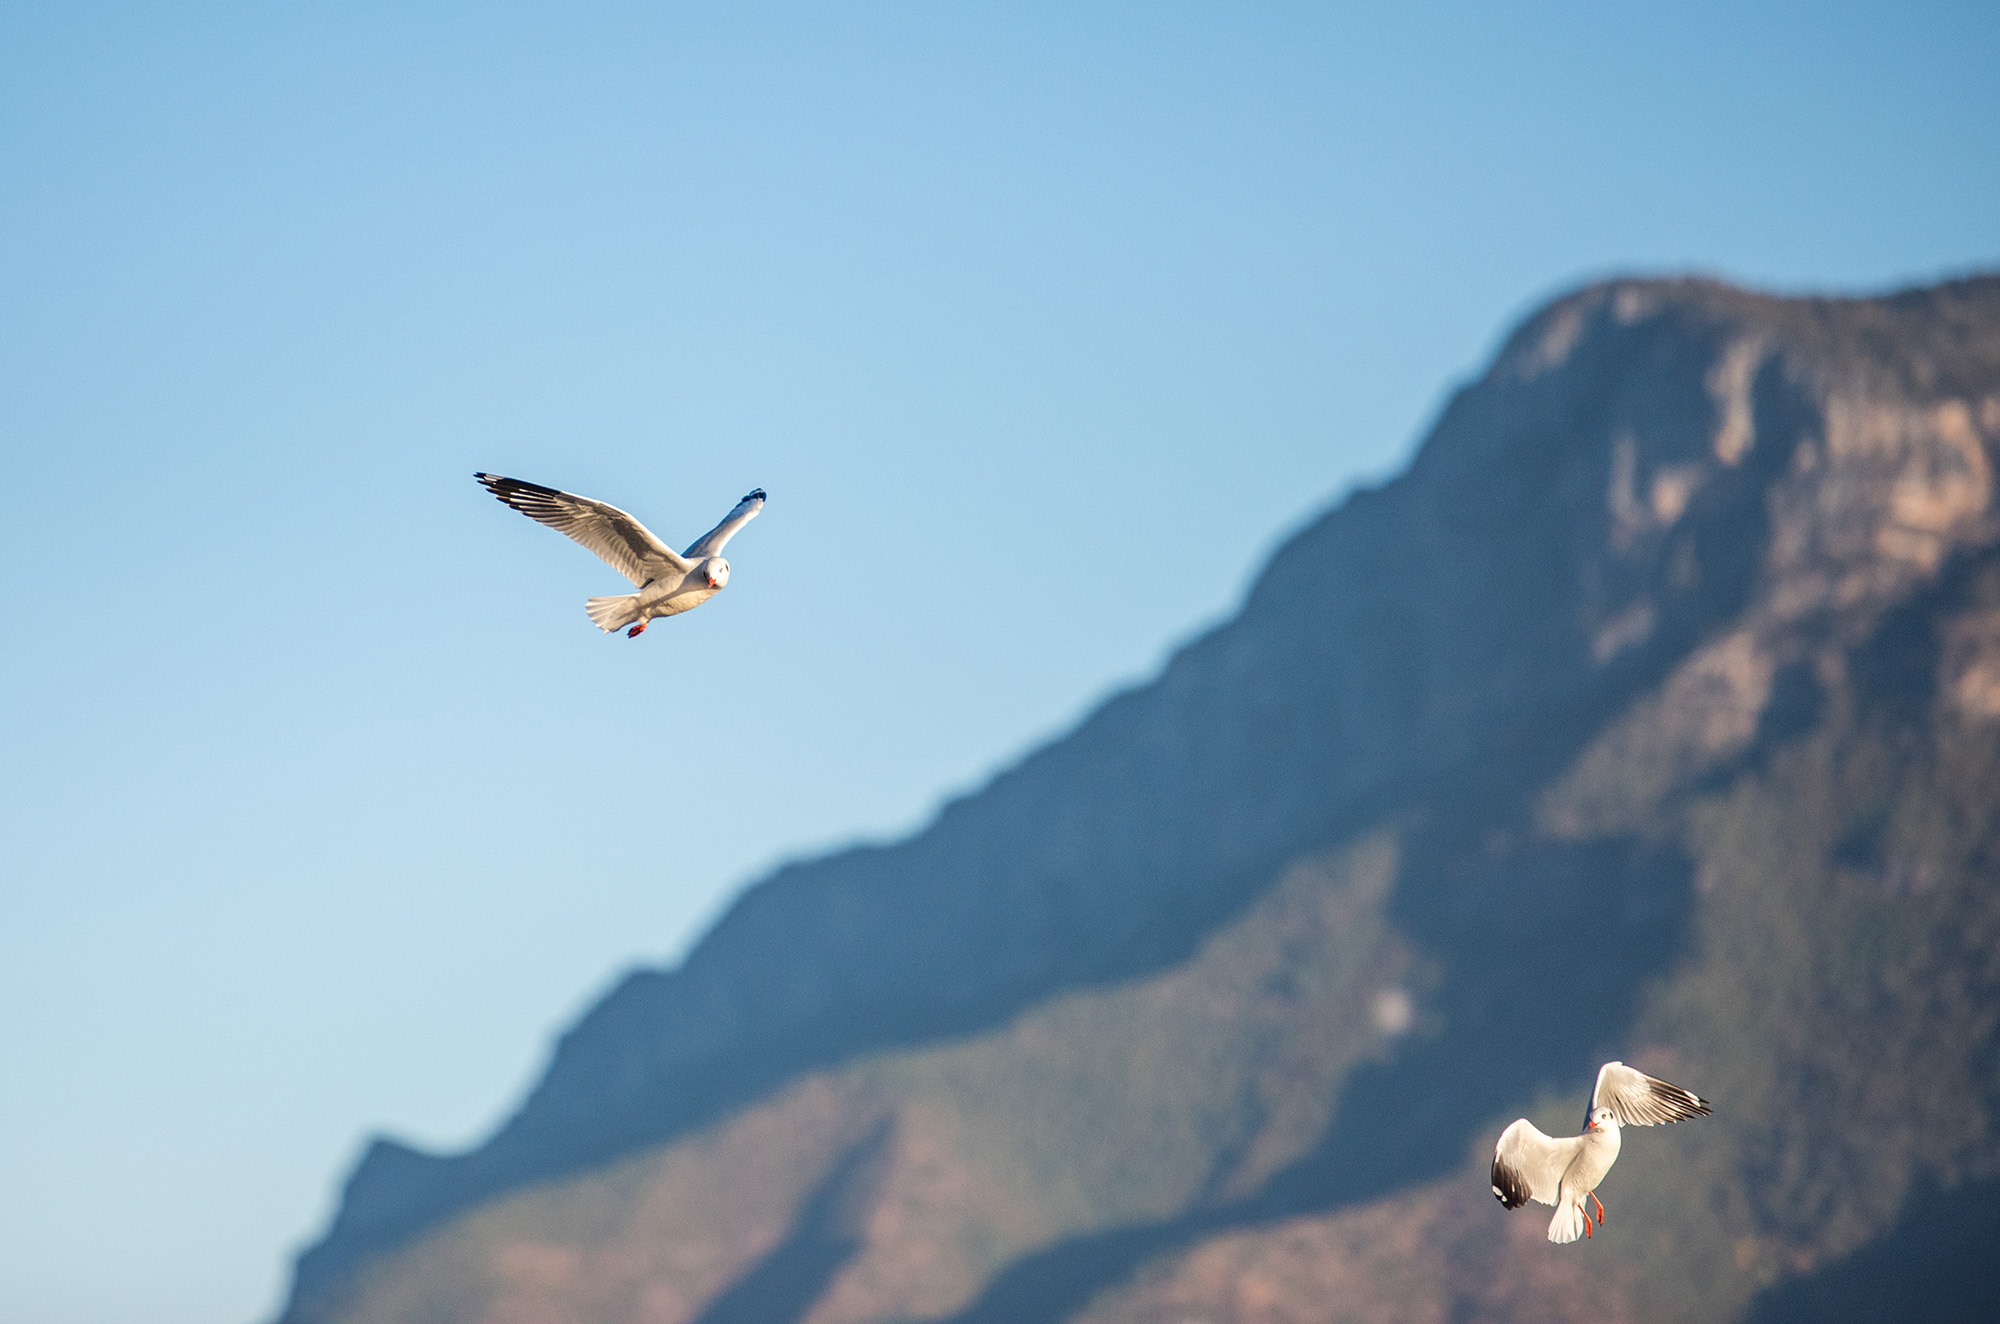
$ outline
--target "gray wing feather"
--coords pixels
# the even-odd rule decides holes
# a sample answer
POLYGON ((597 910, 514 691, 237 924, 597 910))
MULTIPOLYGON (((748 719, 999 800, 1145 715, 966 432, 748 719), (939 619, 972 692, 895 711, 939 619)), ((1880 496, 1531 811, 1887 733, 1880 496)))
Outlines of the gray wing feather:
POLYGON ((1605 1063, 1600 1071, 1593 1096, 1592 1108, 1607 1107, 1613 1110, 1622 1126, 1645 1126, 1676 1122, 1711 1112, 1709 1103, 1691 1092, 1640 1072, 1620 1062, 1605 1063))
POLYGON ((1531 1199, 1544 1204, 1556 1204, 1562 1177, 1581 1150, 1583 1137, 1553 1138, 1543 1133, 1524 1117, 1509 1125, 1498 1140, 1492 1171, 1492 1189, 1505 1208, 1516 1209, 1531 1199))
POLYGON ((674 552, 628 513, 606 503, 513 478, 477 473, 475 478, 504 504, 560 532, 593 552, 639 587, 669 569, 686 574, 692 564, 674 552))
POLYGON ((760 488, 744 496, 719 525, 699 539, 683 554, 691 562, 720 554, 730 538, 761 511, 766 499, 765 491, 760 488))

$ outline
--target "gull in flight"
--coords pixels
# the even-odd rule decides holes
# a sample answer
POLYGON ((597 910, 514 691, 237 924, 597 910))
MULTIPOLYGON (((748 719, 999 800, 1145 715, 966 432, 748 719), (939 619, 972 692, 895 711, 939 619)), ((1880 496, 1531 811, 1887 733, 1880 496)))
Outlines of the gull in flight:
POLYGON ((607 633, 629 626, 628 637, 638 637, 652 619, 683 613, 701 604, 727 586, 731 567, 721 554, 727 541, 762 509, 767 497, 761 487, 746 495, 716 527, 678 555, 630 514, 606 503, 516 479, 478 472, 475 478, 504 504, 562 533, 593 552, 638 587, 634 594, 587 598, 586 612, 607 633))
POLYGON ((1592 1221, 1585 1209, 1586 1198, 1596 1202, 1598 1225, 1604 1222, 1604 1207, 1594 1192, 1620 1154, 1620 1128, 1675 1122, 1712 1112, 1708 1102, 1688 1091, 1613 1060, 1601 1068, 1582 1135, 1553 1139, 1522 1117, 1507 1127, 1497 1143, 1491 1178, 1493 1192, 1507 1210, 1516 1209, 1530 1200, 1557 1206, 1547 1232, 1550 1242, 1567 1243, 1592 1235, 1592 1221))

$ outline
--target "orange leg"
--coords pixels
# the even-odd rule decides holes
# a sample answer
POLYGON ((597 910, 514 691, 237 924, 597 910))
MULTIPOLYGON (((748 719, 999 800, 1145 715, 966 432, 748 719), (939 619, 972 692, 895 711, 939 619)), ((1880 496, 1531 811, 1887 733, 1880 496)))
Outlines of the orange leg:
POLYGON ((1588 1238, 1592 1236, 1592 1221, 1590 1215, 1586 1209, 1583 1214, 1586 1236, 1588 1238))
POLYGON ((1597 1221, 1600 1226, 1606 1221, 1604 1208, 1594 1191, 1590 1193, 1592 1201, 1596 1204, 1597 1212, 1597 1221))
POLYGON ((633 625, 627 632, 628 638, 635 638, 639 635, 644 632, 647 627, 648 621, 643 620, 633 625))

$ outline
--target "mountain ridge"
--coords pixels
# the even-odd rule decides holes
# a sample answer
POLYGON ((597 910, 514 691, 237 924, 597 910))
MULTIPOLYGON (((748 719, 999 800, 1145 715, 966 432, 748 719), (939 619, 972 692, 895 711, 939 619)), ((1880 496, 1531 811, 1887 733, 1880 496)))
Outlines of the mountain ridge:
MULTIPOLYGON (((1289 1021, 1277 1040, 1332 1097, 1272 1094, 1290 1139, 1229 1142, 1271 1149, 1246 1187, 1189 1188, 1152 1220, 1105 1212, 1038 1250, 1024 1242, 941 1318, 1067 1318, 1145 1263, 1246 1226, 1393 1198, 1447 1175, 1486 1116, 1482 1098, 1447 1096, 1413 1115, 1398 1103, 1470 1059, 1499 1098, 1526 1097, 1618 1041, 1700 934, 1705 862, 1688 843, 1683 804, 1811 730, 1837 687, 1829 650, 1856 648, 1897 603, 1994 537, 1990 453, 2000 432, 2000 279, 1984 276, 1874 300, 1780 299, 1701 280, 1605 282, 1555 301, 1511 334, 1483 378, 1455 393, 1405 474, 1352 495, 1275 551, 1234 618, 1179 649, 1153 681, 1125 691, 903 841, 787 866, 748 890, 674 971, 634 972, 566 1034, 536 1092, 485 1146, 446 1160, 378 1142, 356 1170, 328 1238, 302 1255, 286 1322, 400 1316, 349 1312, 375 1278, 479 1211, 687 1145, 819 1082, 868 1075, 870 1063, 1002 1047, 1022 1023, 1173 981, 1227 935, 1249 932, 1301 863, 1392 833, 1397 877, 1373 904, 1385 945, 1354 961, 1401 963, 1419 1012, 1446 1027, 1336 1051, 1289 1021), (1607 993, 1555 1042, 1520 1009, 1548 1002, 1547 980, 1512 967, 1495 935, 1585 967, 1607 993), (1571 919, 1609 880, 1625 959, 1606 969, 1571 919)), ((851 1229, 802 1233, 831 1268, 794 1314, 822 1311, 878 1244, 851 1229)), ((902 1156, 913 1113, 877 1102, 834 1129, 902 1156)), ((1099 1191, 1104 1209, 1141 1207, 1099 1191)))

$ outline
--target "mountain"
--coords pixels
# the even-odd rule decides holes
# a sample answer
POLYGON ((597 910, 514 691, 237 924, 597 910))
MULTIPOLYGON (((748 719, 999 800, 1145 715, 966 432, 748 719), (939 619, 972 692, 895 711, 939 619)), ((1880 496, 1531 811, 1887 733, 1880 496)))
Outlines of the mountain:
POLYGON ((483 1146, 446 1157, 378 1140, 352 1175, 331 1230, 301 1257, 282 1324, 950 1321, 1659 1320, 1989 1317, 2000 1296, 2000 540, 2000 276, 1869 299, 1784 299, 1696 280, 1606 282, 1556 301, 1516 331, 1482 379, 1455 395, 1405 474, 1347 499, 1276 553, 1235 618, 907 840, 786 867, 745 892, 680 967, 634 972, 566 1034, 526 1104, 483 1146), (1546 1211, 1506 1215, 1486 1191, 1491 1143, 1514 1115, 1572 1133, 1598 1063, 1617 1056, 1714 1099, 1714 1117, 1632 1134, 1606 1188, 1610 1226, 1577 1247, 1545 1243, 1546 1211))

